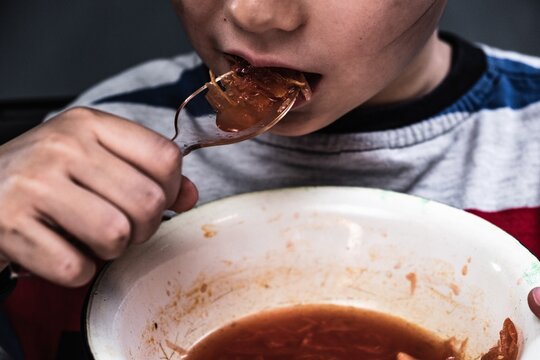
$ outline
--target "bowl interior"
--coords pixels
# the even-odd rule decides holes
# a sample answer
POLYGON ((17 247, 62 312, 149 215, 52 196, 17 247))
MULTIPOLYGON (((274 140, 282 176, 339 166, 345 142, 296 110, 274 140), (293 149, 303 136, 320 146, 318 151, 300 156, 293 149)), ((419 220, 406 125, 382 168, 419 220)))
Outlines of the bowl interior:
POLYGON ((538 284, 540 264, 537 259, 506 233, 475 216, 434 202, 406 195, 371 189, 323 187, 278 190, 242 195, 222 200, 200 207, 166 222, 148 243, 133 248, 103 272, 94 287, 87 311, 86 328, 89 345, 95 359, 136 359, 169 357, 172 352, 166 345, 167 340, 187 349, 203 336, 233 320, 262 310, 295 304, 314 303, 346 304, 390 313, 420 325, 444 337, 455 337, 461 341, 467 340, 467 355, 473 359, 495 344, 504 319, 509 316, 520 330, 525 345, 522 359, 534 359, 540 351, 540 325, 527 310, 526 297, 529 290, 538 284))

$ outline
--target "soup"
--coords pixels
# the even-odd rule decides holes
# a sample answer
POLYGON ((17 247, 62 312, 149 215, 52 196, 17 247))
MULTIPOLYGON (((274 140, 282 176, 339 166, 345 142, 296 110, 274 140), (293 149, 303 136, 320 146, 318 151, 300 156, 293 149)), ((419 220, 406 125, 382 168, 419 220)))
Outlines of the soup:
POLYGON ((411 359, 434 360, 461 359, 460 355, 454 348, 451 341, 442 339, 417 326, 395 317, 376 312, 349 307, 333 305, 304 305, 264 312, 243 318, 217 330, 201 340, 182 358, 186 360, 327 360, 349 360, 353 359, 374 360, 407 360, 411 359))

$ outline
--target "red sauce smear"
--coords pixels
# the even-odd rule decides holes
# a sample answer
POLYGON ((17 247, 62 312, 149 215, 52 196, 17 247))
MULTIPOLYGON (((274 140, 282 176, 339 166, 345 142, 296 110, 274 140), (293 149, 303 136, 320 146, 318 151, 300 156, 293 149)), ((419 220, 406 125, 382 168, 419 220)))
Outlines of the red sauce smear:
POLYGON ((519 347, 517 330, 514 324, 511 320, 507 318, 504 322, 502 330, 500 332, 500 338, 498 342, 497 346, 493 347, 488 353, 482 356, 481 360, 516 360, 518 356, 519 351, 519 347))

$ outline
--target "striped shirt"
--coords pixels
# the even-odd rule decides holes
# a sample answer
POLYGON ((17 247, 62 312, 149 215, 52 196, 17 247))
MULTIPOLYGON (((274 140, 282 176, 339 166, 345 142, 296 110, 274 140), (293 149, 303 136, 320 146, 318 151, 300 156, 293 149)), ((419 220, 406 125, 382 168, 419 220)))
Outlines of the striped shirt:
MULTIPOLYGON (((276 188, 313 185, 354 186, 381 188, 417 195, 467 210, 484 218, 512 234, 536 255, 540 256, 540 59, 483 46, 476 47, 447 35, 454 49, 453 72, 442 86, 424 99, 383 109, 357 109, 326 129, 303 137, 285 137, 269 134, 233 145, 197 150, 184 159, 183 171, 199 188, 201 203, 240 193, 276 188), (479 59, 473 64, 467 61, 471 56, 479 59)), ((183 99, 208 80, 207 70, 197 55, 189 54, 170 59, 148 62, 103 82, 82 95, 73 105, 84 105, 128 118, 169 137, 174 133, 173 120, 175 109, 183 99)), ((82 305, 81 297, 86 290, 64 290, 34 279, 22 281, 6 304, 26 350, 40 355, 37 351, 54 351, 59 330, 77 329, 82 305), (55 317, 58 324, 54 331, 45 330, 42 324, 55 317), (28 298, 33 291, 40 291, 39 305, 28 298)), ((205 109, 195 106, 189 110, 193 116, 203 113, 205 109)))

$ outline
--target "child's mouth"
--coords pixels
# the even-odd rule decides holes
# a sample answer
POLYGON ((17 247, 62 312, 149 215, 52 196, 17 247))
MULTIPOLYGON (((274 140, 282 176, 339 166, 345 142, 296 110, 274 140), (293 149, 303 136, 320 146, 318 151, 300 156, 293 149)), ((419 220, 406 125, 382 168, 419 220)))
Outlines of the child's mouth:
POLYGON ((236 69, 240 68, 240 71, 249 71, 250 68, 256 69, 256 71, 260 71, 262 69, 267 69, 272 72, 279 74, 287 78, 300 79, 306 83, 307 92, 302 89, 301 93, 297 98, 293 108, 296 108, 310 101, 313 93, 316 92, 322 78, 322 75, 317 73, 306 72, 290 68, 275 66, 268 66, 260 67, 252 65, 249 61, 239 56, 225 53, 225 58, 232 69, 236 69))

